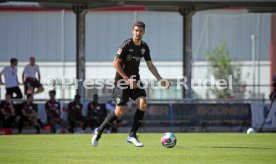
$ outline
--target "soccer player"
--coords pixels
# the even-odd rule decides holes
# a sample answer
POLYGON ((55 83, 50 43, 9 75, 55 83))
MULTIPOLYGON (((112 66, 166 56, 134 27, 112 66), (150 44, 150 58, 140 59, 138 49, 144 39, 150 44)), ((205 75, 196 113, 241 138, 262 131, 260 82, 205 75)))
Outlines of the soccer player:
POLYGON ((100 122, 101 117, 101 113, 103 109, 101 109, 101 107, 98 101, 98 95, 96 94, 93 95, 93 99, 92 101, 88 103, 87 108, 87 121, 91 128, 91 130, 95 131, 94 130, 94 128, 98 127, 101 122, 100 122))
POLYGON ((3 127, 6 128, 12 128, 12 126, 15 120, 15 116, 16 116, 15 110, 13 106, 13 104, 11 100, 11 95, 8 93, 6 93, 5 97, 5 101, 4 99, 0 104, 0 114, 3 120, 3 127))
POLYGON ((31 94, 27 94, 27 99, 22 104, 22 117, 20 121, 19 132, 20 134, 22 131, 24 122, 26 121, 31 123, 35 128, 37 132, 35 133, 39 134, 40 132, 40 127, 43 127, 43 125, 41 121, 37 112, 37 107, 33 102, 33 95, 31 94))
POLYGON ((17 68, 18 60, 15 58, 11 58, 10 61, 10 66, 5 66, 3 69, 0 73, 0 84, 5 84, 6 90, 7 93, 13 98, 17 99, 21 99, 23 96, 21 91, 19 87, 19 84, 17 74, 17 68), (5 83, 2 80, 2 75, 4 75, 5 81, 5 83), (16 96, 14 97, 13 93, 14 94, 15 92, 16 96))
POLYGON ((80 101, 80 95, 76 94, 73 102, 72 100, 68 105, 68 119, 70 123, 70 127, 69 131, 72 133, 74 133, 74 129, 76 124, 79 124, 82 130, 81 130, 77 133, 84 133, 84 131, 86 127, 86 119, 82 114, 83 105, 80 101))
POLYGON ((54 90, 50 90, 49 93, 50 100, 48 100, 45 104, 45 111, 46 109, 48 123, 50 124, 52 133, 56 133, 56 126, 57 124, 62 126, 62 127, 67 129, 71 128, 69 126, 65 121, 60 118, 60 112, 61 114, 60 107, 60 103, 55 99, 56 91, 54 90))
POLYGON ((44 89, 40 81, 41 76, 40 75, 40 71, 39 66, 34 62, 36 62, 34 57, 30 57, 29 60, 29 64, 25 66, 22 75, 22 81, 24 82, 25 94, 36 94, 40 93, 44 91, 44 89), (38 78, 36 78, 36 73, 38 76, 38 78), (38 90, 34 91, 36 87, 37 89, 38 90))
POLYGON ((143 143, 138 140, 136 133, 140 126, 147 108, 146 94, 145 90, 141 87, 139 71, 139 67, 141 59, 144 58, 149 69, 152 74, 160 81, 161 85, 167 88, 169 87, 169 82, 161 77, 158 72, 151 60, 150 51, 148 46, 142 39, 145 32, 145 25, 142 21, 138 21, 133 24, 132 31, 132 38, 128 39, 122 43, 117 52, 117 54, 113 61, 113 65, 116 71, 115 80, 115 87, 113 91, 113 100, 116 104, 115 111, 108 114, 105 120, 95 131, 93 136, 91 140, 92 146, 96 147, 101 136, 105 128, 106 128, 114 121, 123 116, 124 112, 125 112, 127 107, 126 105, 130 98, 136 102, 138 108, 135 113, 132 127, 128 137, 127 138, 127 142, 134 144, 137 147, 143 147, 143 143), (127 85, 122 85, 123 82, 127 85))

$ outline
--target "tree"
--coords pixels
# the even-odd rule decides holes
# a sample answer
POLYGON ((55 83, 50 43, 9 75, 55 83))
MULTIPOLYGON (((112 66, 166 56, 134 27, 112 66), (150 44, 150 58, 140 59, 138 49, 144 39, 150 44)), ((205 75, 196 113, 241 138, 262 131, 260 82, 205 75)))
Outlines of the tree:
POLYGON ((245 94, 245 86, 243 82, 241 80, 241 63, 235 64, 234 65, 230 57, 227 45, 223 42, 221 45, 206 52, 207 61, 209 62, 211 67, 210 69, 210 73, 214 76, 215 80, 222 79, 226 79, 228 86, 229 84, 229 75, 232 75, 232 85, 232 89, 230 89, 231 86, 229 86, 225 89, 220 89, 216 87, 213 89, 211 89, 211 93, 215 95, 216 98, 221 99, 230 98, 234 98, 239 99, 244 98, 245 94))

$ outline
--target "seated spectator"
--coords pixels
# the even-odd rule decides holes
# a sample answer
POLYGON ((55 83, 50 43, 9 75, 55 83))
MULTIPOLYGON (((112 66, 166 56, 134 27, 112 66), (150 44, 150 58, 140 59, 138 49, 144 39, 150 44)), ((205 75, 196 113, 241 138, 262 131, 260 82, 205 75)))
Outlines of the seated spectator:
POLYGON ((83 133, 86 127, 86 120, 84 116, 82 114, 83 105, 82 104, 80 101, 80 95, 75 95, 74 101, 73 101, 68 104, 68 120, 70 124, 70 132, 74 133, 74 129, 76 125, 79 125, 81 129, 79 132, 79 133, 83 133))
POLYGON ((47 101, 45 105, 45 109, 47 114, 47 120, 51 127, 51 129, 52 133, 56 133, 57 125, 59 125, 63 127, 64 128, 68 129, 70 128, 68 124, 63 120, 60 117, 61 112, 60 109, 60 104, 55 98, 56 93, 55 90, 50 90, 49 93, 50 100, 47 101))
POLYGON ((24 127, 24 122, 27 122, 31 124, 35 127, 37 135, 38 134, 40 133, 40 127, 44 126, 39 118, 37 111, 37 107, 33 102, 33 95, 31 94, 27 94, 27 99, 22 104, 22 116, 20 120, 19 133, 22 133, 23 125, 24 127))
POLYGON ((11 100, 11 95, 10 93, 6 93, 5 97, 5 101, 4 99, 0 104, 0 114, 1 118, 3 125, 2 123, 3 128, 12 128, 15 121, 16 115, 15 110, 13 104, 13 102, 11 100))
POLYGON ((92 101, 88 103, 87 110, 87 116, 88 124, 89 124, 91 128, 91 132, 92 131, 97 127, 99 126, 101 122, 100 118, 101 110, 100 112, 101 108, 100 105, 98 101, 98 95, 96 94, 93 95, 93 99, 92 101))
POLYGON ((18 77, 17 75, 17 71, 18 59, 15 58, 11 58, 10 61, 10 66, 5 66, 0 73, 0 85, 5 84, 6 89, 7 90, 5 91, 11 95, 12 99, 21 99, 23 96, 21 91, 19 87, 18 77), (4 83, 2 80, 2 75, 4 75, 5 81, 4 83), (17 95, 15 96, 14 97, 14 92, 17 95))

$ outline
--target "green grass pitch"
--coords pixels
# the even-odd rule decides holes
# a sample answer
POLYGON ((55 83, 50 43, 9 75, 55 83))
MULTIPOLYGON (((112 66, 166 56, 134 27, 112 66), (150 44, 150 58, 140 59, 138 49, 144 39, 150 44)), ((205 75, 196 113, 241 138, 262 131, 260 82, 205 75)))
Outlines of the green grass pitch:
POLYGON ((116 134, 104 134, 99 143, 99 147, 90 147, 91 134, 73 135, 69 134, 61 135, 22 135, 0 136, 0 164, 31 164, 35 163, 56 164, 62 163, 63 164, 83 164, 87 163, 96 164, 133 164, 137 163, 146 164, 191 164, 189 163, 212 164, 216 163, 223 164, 237 164, 241 163, 252 164, 276 164, 276 134, 270 133, 251 134, 249 135, 242 133, 176 133, 177 141, 177 145, 171 149, 162 147, 160 141, 161 133, 144 133, 140 134, 140 140, 146 145, 142 148, 137 148, 130 144, 126 143, 127 133, 120 133, 116 134))

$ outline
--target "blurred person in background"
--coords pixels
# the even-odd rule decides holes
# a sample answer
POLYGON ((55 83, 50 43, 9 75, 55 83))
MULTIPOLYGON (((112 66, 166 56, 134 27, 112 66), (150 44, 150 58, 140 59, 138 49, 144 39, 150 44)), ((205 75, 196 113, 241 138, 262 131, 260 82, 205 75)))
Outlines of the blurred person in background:
POLYGON ((91 131, 94 131, 95 128, 99 126, 101 122, 100 117, 101 108, 100 105, 98 101, 98 95, 96 94, 93 95, 93 99, 92 101, 88 103, 87 108, 87 119, 88 123, 90 126, 91 127, 91 131))
POLYGON ((57 125, 59 125, 67 131, 70 127, 65 121, 60 118, 61 111, 60 107, 60 103, 56 100, 55 95, 56 97, 56 92, 55 90, 51 90, 50 92, 49 90, 49 95, 50 99, 45 103, 45 108, 47 116, 47 121, 51 127, 52 134, 53 133, 57 133, 57 125))
POLYGON ((41 83, 40 82, 41 78, 39 66, 36 63, 36 61, 34 57, 30 57, 29 60, 29 64, 25 66, 22 75, 22 80, 24 83, 24 90, 25 94, 38 94, 44 91, 44 89, 41 83), (36 77, 37 76, 39 77, 36 77))
POLYGON ((77 94, 78 95, 75 95, 74 101, 71 101, 68 105, 68 120, 70 124, 70 130, 68 130, 72 133, 74 133, 74 129, 77 124, 81 129, 76 133, 84 133, 84 131, 86 127, 86 118, 82 115, 83 105, 80 100, 81 98, 81 96, 77 94))
POLYGON ((20 120, 19 133, 22 133, 23 127, 25 122, 32 124, 35 127, 37 135, 38 134, 40 134, 40 128, 43 127, 43 123, 41 121, 37 112, 37 105, 33 103, 33 95, 31 94, 27 94, 26 99, 22 104, 22 116, 20 120))
POLYGON ((3 100, 0 104, 0 116, 3 123, 3 128, 12 128, 14 123, 15 123, 16 113, 14 108, 13 103, 11 100, 11 95, 8 93, 6 93, 5 96, 5 100, 3 100))
POLYGON ((7 93, 12 96, 10 97, 13 99, 21 99, 23 96, 21 91, 19 87, 19 84, 17 74, 17 70, 18 60, 15 58, 11 58, 10 61, 10 66, 5 66, 0 73, 0 85, 5 84, 6 89, 6 93, 7 93), (3 82, 2 78, 2 74, 3 76, 4 74, 5 82, 3 82), (16 96, 13 95, 16 94, 16 96))

